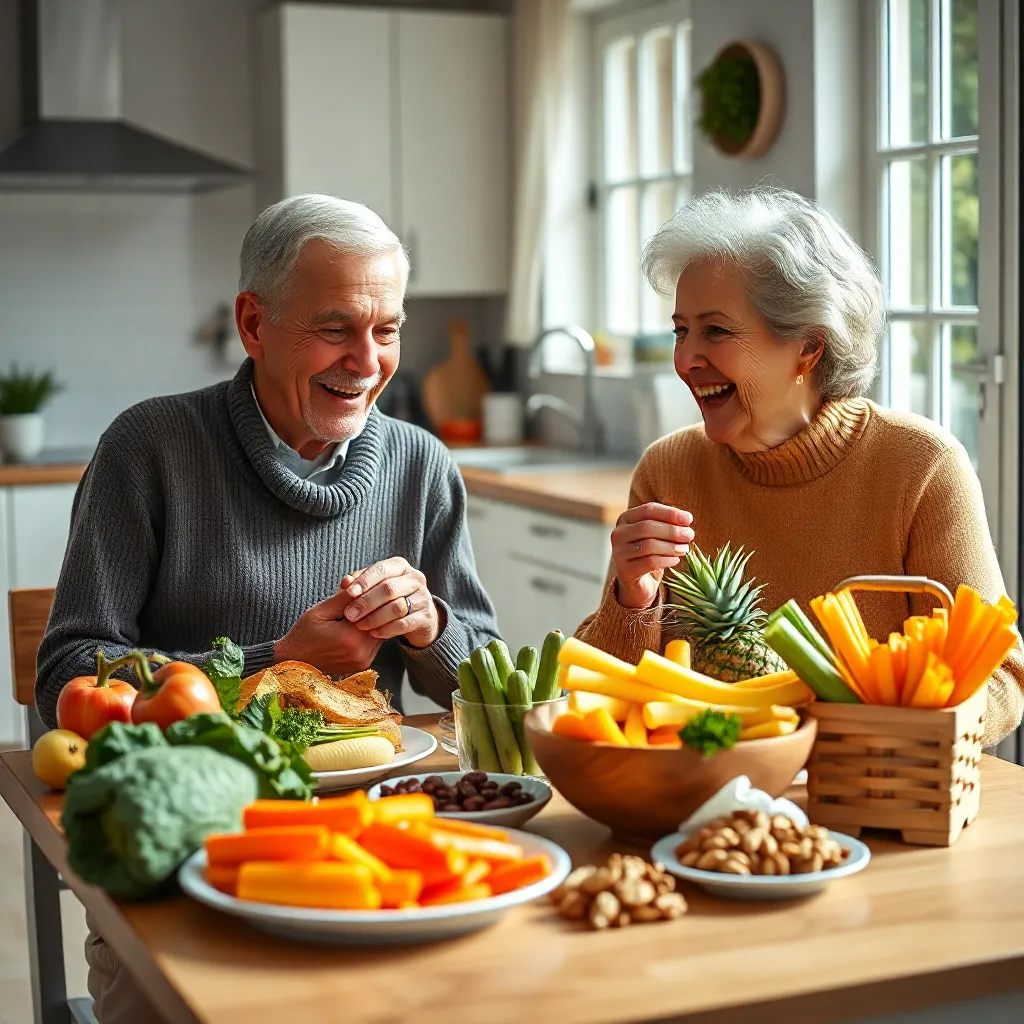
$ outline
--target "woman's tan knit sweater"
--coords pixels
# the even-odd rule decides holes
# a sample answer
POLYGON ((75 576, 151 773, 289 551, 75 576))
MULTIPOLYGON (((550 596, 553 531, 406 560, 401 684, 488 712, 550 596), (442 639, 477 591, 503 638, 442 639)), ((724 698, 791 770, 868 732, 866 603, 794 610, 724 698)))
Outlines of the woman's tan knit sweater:
MULTIPOLYGON (((708 439, 702 426, 683 429, 655 443, 643 456, 632 478, 630 506, 655 501, 691 511, 698 545, 710 555, 727 542, 754 550, 747 572, 765 584, 763 604, 770 611, 794 596, 809 613, 809 600, 849 577, 864 574, 925 575, 954 590, 961 583, 974 587, 990 602, 1005 592, 987 521, 980 486, 964 449, 950 434, 923 418, 889 412, 860 399, 828 403, 804 431, 778 448, 744 455, 708 439)), ((661 650, 660 627, 643 624, 638 613, 618 605, 612 580, 596 613, 579 626, 577 637, 635 663, 644 649, 661 650)), ((1019 725, 1024 709, 1024 658, 1019 644, 990 683, 985 742, 993 745, 1019 725)), ((869 634, 879 639, 900 631, 907 615, 929 609, 931 600, 900 595, 863 593, 856 595, 869 634)))

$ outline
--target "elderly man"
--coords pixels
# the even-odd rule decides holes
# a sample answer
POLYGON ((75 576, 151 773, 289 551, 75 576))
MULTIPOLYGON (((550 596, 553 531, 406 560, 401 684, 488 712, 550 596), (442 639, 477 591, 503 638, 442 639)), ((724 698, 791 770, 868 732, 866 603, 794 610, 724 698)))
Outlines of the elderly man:
MULTIPOLYGON (((415 691, 448 705, 459 661, 497 633, 492 606, 477 579, 466 526, 464 485, 445 448, 430 434, 382 415, 373 404, 398 367, 408 261, 399 241, 378 216, 361 205, 322 195, 303 195, 278 203, 261 213, 243 240, 235 323, 249 357, 232 381, 196 392, 146 401, 119 415, 101 439, 75 500, 69 543, 38 665, 37 709, 51 727, 61 686, 72 677, 93 673, 97 648, 112 656, 139 646, 199 664, 206 659, 213 638, 226 634, 244 649, 246 674, 287 659, 304 660, 335 676, 373 666, 396 701, 405 670, 415 691)), ((101 938, 89 941, 90 985, 101 1024, 155 1019, 101 938)))

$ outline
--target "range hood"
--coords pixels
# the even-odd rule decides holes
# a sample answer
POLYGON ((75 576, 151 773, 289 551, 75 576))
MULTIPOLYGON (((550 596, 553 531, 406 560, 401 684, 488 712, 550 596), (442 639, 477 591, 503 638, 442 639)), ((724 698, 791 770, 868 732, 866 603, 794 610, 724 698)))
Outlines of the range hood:
POLYGON ((204 191, 236 185, 250 177, 251 172, 134 126, 121 118, 121 44, 117 0, 23 0, 20 4, 22 131, 0 148, 0 191, 46 191, 178 193, 204 191))

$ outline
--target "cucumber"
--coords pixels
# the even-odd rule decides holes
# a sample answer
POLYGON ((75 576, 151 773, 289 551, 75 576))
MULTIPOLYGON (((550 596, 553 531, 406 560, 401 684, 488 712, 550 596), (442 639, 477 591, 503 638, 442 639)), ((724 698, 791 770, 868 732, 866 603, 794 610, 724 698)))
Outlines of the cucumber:
POLYGON ((825 658, 817 648, 787 616, 783 615, 769 622, 764 631, 764 640, 816 695, 821 701, 853 704, 862 702, 847 685, 833 665, 831 652, 825 658))
POLYGON ((538 651, 535 647, 525 646, 518 653, 515 666, 517 670, 521 670, 525 672, 529 680, 531 695, 535 685, 539 669, 540 656, 538 651))
POLYGON ((491 652, 486 648, 479 648, 471 654, 470 662, 479 685, 498 758, 505 774, 523 775, 522 755, 509 716, 504 692, 498 682, 498 674, 491 652))
POLYGON ((529 677, 525 671, 517 668, 508 679, 508 686, 509 715, 512 721, 512 727, 521 751, 525 775, 541 775, 542 773, 533 756, 531 748, 526 740, 523 719, 532 705, 532 689, 529 677))
POLYGON ((542 647, 537 677, 533 690, 533 697, 534 703, 553 699, 559 695, 559 689, 557 684, 558 670, 558 656, 565 637, 560 631, 556 630, 549 633, 545 639, 542 647))
POLYGON ((497 676, 502 692, 507 692, 507 683, 510 676, 515 670, 515 666, 512 662, 510 651, 505 643, 499 639, 494 639, 487 646, 495 665, 497 676))
POLYGON ((466 731, 466 744, 472 769, 496 773, 502 770, 484 708, 479 684, 469 659, 460 662, 458 670, 458 678, 461 698, 481 707, 463 706, 461 713, 466 731))

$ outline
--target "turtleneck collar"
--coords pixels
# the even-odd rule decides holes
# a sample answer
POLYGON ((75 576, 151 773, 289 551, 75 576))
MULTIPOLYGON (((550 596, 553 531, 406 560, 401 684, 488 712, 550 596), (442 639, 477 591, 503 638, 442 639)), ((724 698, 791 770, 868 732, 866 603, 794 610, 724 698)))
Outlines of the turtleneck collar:
POLYGON ((815 419, 797 435, 777 447, 752 453, 731 452, 742 473, 755 483, 770 486, 789 486, 814 480, 826 474, 842 461, 866 429, 870 416, 870 403, 862 398, 836 400, 824 403, 815 419))
POLYGON ((341 475, 334 484, 322 485, 302 479, 286 469, 277 457, 253 393, 252 382, 253 362, 247 358, 227 387, 226 396, 227 411, 239 449, 236 456, 246 460, 269 491, 282 502, 297 511, 320 518, 329 518, 351 510, 374 489, 381 463, 384 427, 380 413, 372 408, 360 434, 351 440, 341 475))

